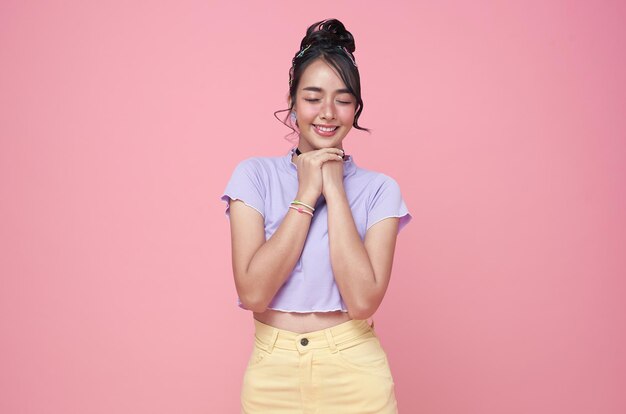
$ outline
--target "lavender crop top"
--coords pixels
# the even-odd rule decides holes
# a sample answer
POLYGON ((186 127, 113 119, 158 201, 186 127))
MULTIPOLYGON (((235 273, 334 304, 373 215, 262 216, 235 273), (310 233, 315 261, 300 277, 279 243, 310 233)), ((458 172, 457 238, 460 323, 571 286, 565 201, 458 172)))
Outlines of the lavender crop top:
MULTIPOLYGON (((341 310, 347 313, 347 308, 336 285, 331 265, 328 234, 327 208, 322 194, 314 206, 315 211, 301 255, 289 277, 277 292, 268 307, 276 310, 290 312, 320 312, 341 310)), ((240 162, 236 167, 221 197, 227 203, 225 213, 229 219, 230 200, 238 199, 259 212, 264 218, 266 241, 270 238, 280 225, 298 191, 297 167, 291 160, 296 147, 292 147, 284 156, 266 157, 251 157, 240 162)), ((400 217, 398 233, 412 218, 408 211, 396 180, 384 174, 358 167, 350 155, 344 162, 344 187, 359 235, 363 241, 367 229, 379 221, 389 217, 400 217)), ((238 306, 246 310, 241 301, 238 297, 238 306)))

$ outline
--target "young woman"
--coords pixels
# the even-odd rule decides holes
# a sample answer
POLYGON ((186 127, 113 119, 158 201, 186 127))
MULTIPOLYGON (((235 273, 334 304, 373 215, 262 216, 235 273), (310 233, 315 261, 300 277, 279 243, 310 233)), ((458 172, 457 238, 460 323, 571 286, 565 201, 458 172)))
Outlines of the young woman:
POLYGON ((357 125, 363 107, 359 74, 354 56, 355 44, 352 36, 338 19, 328 19, 309 27, 290 69, 288 110, 299 137, 297 144, 283 156, 247 158, 237 165, 221 198, 227 203, 226 214, 230 218, 233 270, 239 306, 253 312, 255 330, 254 345, 243 380, 241 395, 241 413, 356 413, 397 413, 393 379, 386 355, 373 328, 367 321, 380 305, 389 283, 397 234, 411 219, 396 181, 387 175, 359 167, 351 156, 345 154, 343 141, 352 127, 368 130, 357 125))

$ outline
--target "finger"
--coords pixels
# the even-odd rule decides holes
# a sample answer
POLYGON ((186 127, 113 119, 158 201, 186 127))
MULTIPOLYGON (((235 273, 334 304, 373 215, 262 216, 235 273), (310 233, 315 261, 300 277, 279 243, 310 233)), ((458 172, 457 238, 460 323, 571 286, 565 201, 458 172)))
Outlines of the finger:
POLYGON ((340 148, 336 148, 332 147, 334 148, 329 148, 327 149, 343 156, 345 153, 346 152, 342 149, 340 148))
POLYGON ((333 153, 327 153, 322 156, 322 162, 331 161, 343 161, 343 157, 341 154, 333 153))
POLYGON ((332 147, 334 148, 323 148, 318 150, 314 150, 303 154, 299 157, 307 156, 304 158, 311 162, 320 166, 325 162, 331 160, 339 160, 344 161, 345 152, 341 149, 332 147))
POLYGON ((342 159, 343 159, 345 155, 345 151, 343 149, 337 148, 331 147, 333 148, 326 148, 319 150, 319 154, 329 154, 329 153, 337 155, 342 159))

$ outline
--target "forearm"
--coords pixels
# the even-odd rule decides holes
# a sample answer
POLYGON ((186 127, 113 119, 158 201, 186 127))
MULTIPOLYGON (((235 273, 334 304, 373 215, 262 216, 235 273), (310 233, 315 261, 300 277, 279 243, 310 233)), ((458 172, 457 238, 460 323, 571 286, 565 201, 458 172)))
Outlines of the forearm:
POLYGON ((348 308, 348 312, 356 319, 365 319, 370 315, 363 315, 368 312, 376 285, 375 274, 366 249, 357 230, 347 198, 344 190, 336 190, 326 196, 328 212, 328 227, 331 263, 335 279, 341 294, 348 308))
MULTIPOLYGON (((301 213, 288 207, 282 222, 274 233, 256 252, 249 263, 244 280, 248 300, 254 311, 263 312, 289 276, 293 270, 302 252, 310 226, 312 217, 305 213, 301 213)), ((316 201, 309 197, 298 195, 296 198, 310 205, 314 205, 316 201)))

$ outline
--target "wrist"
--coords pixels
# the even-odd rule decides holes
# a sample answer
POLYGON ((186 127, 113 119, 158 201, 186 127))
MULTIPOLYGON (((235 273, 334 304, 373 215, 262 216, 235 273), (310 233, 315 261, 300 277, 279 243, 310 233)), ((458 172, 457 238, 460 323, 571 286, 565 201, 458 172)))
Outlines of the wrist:
POLYGON ((316 203, 319 196, 309 193, 304 193, 298 192, 294 200, 298 200, 311 206, 315 206, 316 203))
POLYGON ((324 183, 323 190, 323 194, 325 198, 332 197, 340 196, 346 193, 343 184, 344 183, 324 183))

